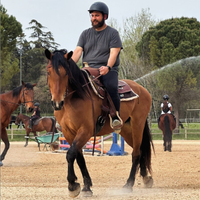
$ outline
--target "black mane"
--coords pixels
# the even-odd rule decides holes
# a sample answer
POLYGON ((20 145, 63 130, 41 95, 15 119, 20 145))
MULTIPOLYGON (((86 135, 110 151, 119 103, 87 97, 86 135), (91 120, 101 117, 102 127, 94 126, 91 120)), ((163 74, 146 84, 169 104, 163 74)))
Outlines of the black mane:
MULTIPOLYGON (((18 96, 20 95, 22 88, 22 84, 21 86, 17 86, 19 87, 13 89, 13 97, 18 96)), ((28 83, 26 83, 25 86, 28 90, 29 89, 33 90, 33 88, 32 84, 28 83)))
POLYGON ((67 51, 59 50, 61 51, 55 50, 57 51, 53 52, 52 63, 53 67, 58 75, 60 75, 59 72, 59 65, 63 66, 66 72, 66 75, 68 75, 69 85, 69 86, 75 91, 74 96, 77 96, 81 98, 87 96, 87 93, 84 86, 83 88, 83 85, 86 84, 83 73, 80 69, 72 59, 66 60, 66 58, 64 56, 67 51))

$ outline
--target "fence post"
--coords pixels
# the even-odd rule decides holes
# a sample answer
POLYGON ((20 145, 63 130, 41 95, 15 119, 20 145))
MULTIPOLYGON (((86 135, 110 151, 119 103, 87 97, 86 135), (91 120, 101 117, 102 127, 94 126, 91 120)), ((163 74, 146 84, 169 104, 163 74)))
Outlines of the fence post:
POLYGON ((187 126, 185 126, 185 139, 187 139, 187 126))
POLYGON ((11 139, 13 139, 13 127, 11 127, 11 139))

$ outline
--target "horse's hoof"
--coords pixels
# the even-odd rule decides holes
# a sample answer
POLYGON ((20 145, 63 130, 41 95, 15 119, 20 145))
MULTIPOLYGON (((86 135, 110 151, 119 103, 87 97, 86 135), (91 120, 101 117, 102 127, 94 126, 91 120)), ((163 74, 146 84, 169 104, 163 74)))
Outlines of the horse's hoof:
POLYGON ((83 191, 82 189, 81 193, 81 197, 92 197, 93 196, 93 192, 91 190, 87 191, 83 191))
POLYGON ((69 192, 69 196, 73 198, 77 197, 80 193, 81 189, 80 184, 78 183, 74 183, 73 185, 73 189, 72 191, 68 185, 69 192))
POLYGON ((128 184, 127 184, 123 186, 122 191, 124 193, 131 193, 133 190, 132 186, 128 184))
POLYGON ((147 188, 151 188, 153 185, 153 180, 151 176, 147 176, 143 178, 144 186, 147 188))
POLYGON ((0 160, 0 167, 4 165, 3 164, 0 160))

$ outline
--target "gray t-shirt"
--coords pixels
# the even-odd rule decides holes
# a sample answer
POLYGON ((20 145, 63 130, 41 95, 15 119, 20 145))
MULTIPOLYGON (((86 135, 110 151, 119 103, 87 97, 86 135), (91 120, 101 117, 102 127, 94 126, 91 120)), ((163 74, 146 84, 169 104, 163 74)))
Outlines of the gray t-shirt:
MULTIPOLYGON (((122 49, 122 43, 117 30, 109 26, 107 26, 104 30, 100 31, 96 31, 94 28, 90 28, 82 32, 82 33, 79 38, 79 40, 77 46, 79 46, 83 48, 83 56, 82 60, 83 62, 87 62, 89 66, 94 68, 98 68, 102 66, 106 66, 110 53, 110 48, 117 48, 121 47, 122 49)), ((113 67, 113 69, 117 70, 118 72, 119 60, 119 53, 116 60, 116 61, 113 67)))

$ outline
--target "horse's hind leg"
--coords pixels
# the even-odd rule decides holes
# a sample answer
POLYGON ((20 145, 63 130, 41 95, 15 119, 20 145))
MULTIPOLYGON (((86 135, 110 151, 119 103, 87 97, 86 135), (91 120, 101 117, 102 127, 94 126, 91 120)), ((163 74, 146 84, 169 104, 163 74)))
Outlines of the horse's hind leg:
POLYGON ((89 174, 87 169, 84 157, 82 153, 78 152, 77 154, 77 158, 76 159, 82 174, 84 181, 83 179, 84 183, 84 186, 82 190, 82 196, 89 197, 87 196, 92 196, 93 193, 92 192, 90 188, 92 186, 92 182, 89 174))
POLYGON ((4 160, 6 154, 10 146, 10 144, 8 138, 7 133, 5 128, 3 128, 1 134, 1 138, 5 145, 5 147, 0 157, 0 165, 1 167, 3 164, 1 161, 4 160))
POLYGON ((130 174, 128 179, 127 182, 123 187, 127 192, 131 192, 133 190, 132 188, 135 182, 135 175, 137 171, 140 160, 140 156, 136 156, 132 157, 132 166, 130 174))

